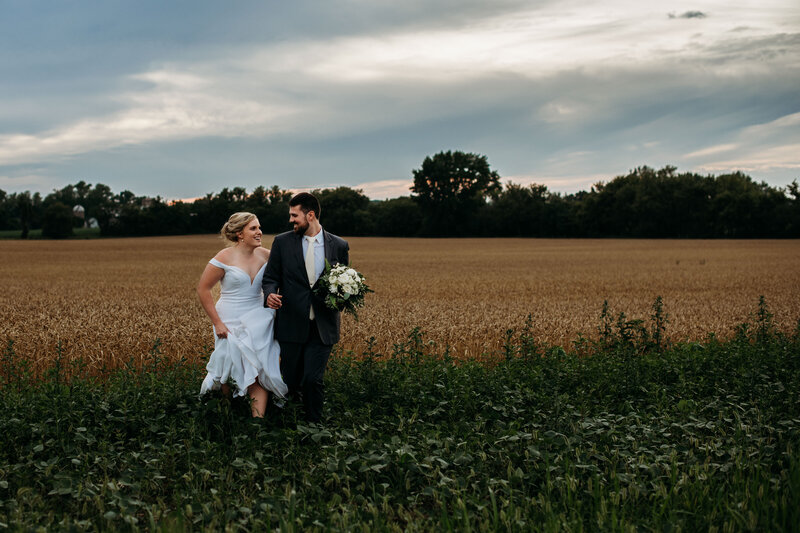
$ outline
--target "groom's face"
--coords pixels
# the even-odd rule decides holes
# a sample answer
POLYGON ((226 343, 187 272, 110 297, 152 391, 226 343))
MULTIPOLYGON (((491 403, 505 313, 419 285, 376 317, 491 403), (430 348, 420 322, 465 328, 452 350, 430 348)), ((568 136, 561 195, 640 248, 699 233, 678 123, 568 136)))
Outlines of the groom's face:
POLYGON ((293 231, 297 234, 303 235, 309 229, 309 223, 307 214, 303 212, 300 206, 290 206, 289 212, 290 218, 290 222, 293 226, 293 231))

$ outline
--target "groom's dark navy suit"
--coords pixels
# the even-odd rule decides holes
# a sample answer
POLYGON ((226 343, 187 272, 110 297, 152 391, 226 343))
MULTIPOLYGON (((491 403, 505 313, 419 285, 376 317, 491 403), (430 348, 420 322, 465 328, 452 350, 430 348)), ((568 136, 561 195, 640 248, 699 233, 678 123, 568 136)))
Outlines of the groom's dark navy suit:
MULTIPOLYGON (((302 244, 303 236, 290 231, 279 235, 274 238, 262 284, 265 300, 270 293, 279 293, 282 297, 281 307, 277 310, 275 322, 275 338, 279 341, 281 349, 281 372, 291 394, 302 390, 307 420, 318 421, 322 413, 324 373, 332 347, 340 338, 340 313, 329 309, 320 298, 313 293, 306 270, 302 244), (313 321, 309 319, 309 309, 313 306, 315 317, 313 321)), ((341 238, 322 230, 325 259, 331 264, 349 264, 349 244, 341 238)))

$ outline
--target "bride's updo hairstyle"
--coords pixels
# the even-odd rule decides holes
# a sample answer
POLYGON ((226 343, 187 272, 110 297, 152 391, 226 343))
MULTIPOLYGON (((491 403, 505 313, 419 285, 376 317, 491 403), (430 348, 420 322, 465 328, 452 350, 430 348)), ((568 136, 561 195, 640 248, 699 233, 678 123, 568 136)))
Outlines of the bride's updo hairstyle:
POLYGON ((230 216, 227 222, 223 226, 220 232, 221 236, 228 241, 236 243, 238 240, 238 233, 244 230, 247 225, 256 215, 249 212, 237 212, 230 216))

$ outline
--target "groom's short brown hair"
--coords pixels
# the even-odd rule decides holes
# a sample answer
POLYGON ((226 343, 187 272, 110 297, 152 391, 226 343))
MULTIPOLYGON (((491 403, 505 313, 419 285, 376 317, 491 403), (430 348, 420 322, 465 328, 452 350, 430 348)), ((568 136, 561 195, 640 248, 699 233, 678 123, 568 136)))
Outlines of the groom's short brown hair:
POLYGON ((299 206, 303 212, 307 215, 309 211, 314 211, 316 218, 319 219, 321 208, 318 199, 310 193, 306 192, 300 192, 291 198, 289 202, 289 207, 299 206))

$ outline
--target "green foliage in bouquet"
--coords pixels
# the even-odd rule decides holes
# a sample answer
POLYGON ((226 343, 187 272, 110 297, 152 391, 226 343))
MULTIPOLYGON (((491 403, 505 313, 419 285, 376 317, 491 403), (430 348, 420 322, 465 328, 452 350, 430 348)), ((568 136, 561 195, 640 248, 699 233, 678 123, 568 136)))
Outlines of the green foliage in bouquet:
POLYGON ((314 290, 317 295, 322 298, 329 309, 348 313, 357 318, 357 308, 363 307, 365 294, 373 291, 368 286, 363 275, 347 265, 338 264, 333 267, 326 259, 325 269, 315 285, 314 290))

